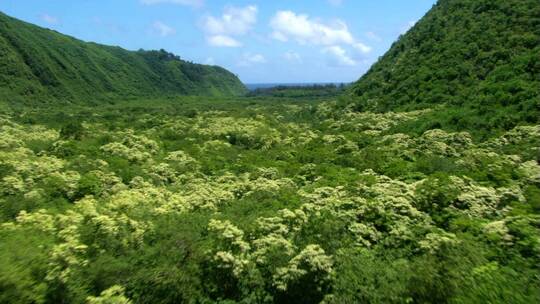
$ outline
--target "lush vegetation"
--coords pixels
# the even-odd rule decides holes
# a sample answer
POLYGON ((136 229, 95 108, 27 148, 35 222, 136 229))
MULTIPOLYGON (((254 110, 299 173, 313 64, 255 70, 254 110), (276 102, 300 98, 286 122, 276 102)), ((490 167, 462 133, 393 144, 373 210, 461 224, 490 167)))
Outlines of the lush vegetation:
POLYGON ((172 100, 131 101, 97 108, 75 107, 4 108, 0 120, 0 219, 0 303, 128 303, 128 299, 134 303, 338 303, 537 303, 540 299, 540 169, 539 162, 540 125, 525 125, 482 141, 467 132, 432 129, 419 135, 410 125, 439 109, 404 112, 371 113, 335 113, 335 103, 274 99, 264 101, 185 98, 172 100))
POLYGON ((4 100, 20 103, 41 102, 49 101, 57 103, 61 101, 78 102, 92 102, 111 99, 147 96, 188 95, 222 96, 241 95, 245 93, 246 89, 236 76, 220 67, 200 65, 182 60, 178 57, 163 50, 130 52, 117 47, 104 46, 93 43, 86 43, 70 37, 17 20, 0 13, 0 97, 4 100))
MULTIPOLYGON (((437 69, 423 51, 403 56, 395 49, 413 42, 415 35, 451 31, 452 27, 423 31, 443 19, 453 25, 468 19, 470 8, 482 4, 478 20, 491 20, 485 16, 509 15, 506 26, 496 27, 504 38, 506 29, 514 29, 515 20, 530 19, 519 35, 537 30, 534 15, 540 5, 537 1, 442 1, 351 90, 363 94, 337 97, 331 93, 335 88, 277 90, 250 97, 209 97, 113 98, 97 107, 90 103, 16 103, 0 98, 0 303, 458 303, 540 303, 540 123, 525 114, 533 113, 537 79, 529 78, 514 61, 497 60, 496 66, 512 66, 509 77, 518 77, 528 94, 511 91, 512 104, 485 101, 493 97, 478 88, 509 86, 507 78, 469 78, 460 74, 451 84, 464 104, 448 100, 441 103, 399 94, 408 80, 395 78, 408 62, 422 58, 416 65, 437 69), (403 59, 386 67, 393 55, 403 59)), ((167 70, 167 62, 180 62, 175 56, 162 52, 125 53, 167 70)), ((421 82, 413 93, 422 96, 444 83, 433 78, 432 84, 421 82)), ((516 59, 530 49, 517 45, 500 47, 516 59)), ((3 71, 0 76, 10 86, 19 88, 25 81, 3 71)), ((437 54, 454 47, 444 39, 437 54)), ((55 84, 41 84, 45 90, 56 91, 55 84)), ((416 70, 405 73, 414 79, 416 70)))
POLYGON ((358 111, 366 109, 378 111, 425 108, 438 104, 444 104, 455 109, 449 116, 440 118, 439 123, 473 129, 495 130, 500 129, 509 130, 521 122, 538 123, 540 118, 540 4, 538 0, 440 0, 431 11, 412 28, 406 35, 402 36, 371 70, 355 84, 352 92, 355 97, 352 107, 358 111))
POLYGON ((246 96, 253 97, 271 97, 294 98, 313 98, 311 99, 323 98, 327 99, 331 97, 337 97, 343 94, 346 88, 345 84, 338 85, 334 84, 316 84, 314 85, 309 85, 305 86, 301 85, 295 86, 289 86, 281 85, 269 88, 260 88, 250 91, 246 96))

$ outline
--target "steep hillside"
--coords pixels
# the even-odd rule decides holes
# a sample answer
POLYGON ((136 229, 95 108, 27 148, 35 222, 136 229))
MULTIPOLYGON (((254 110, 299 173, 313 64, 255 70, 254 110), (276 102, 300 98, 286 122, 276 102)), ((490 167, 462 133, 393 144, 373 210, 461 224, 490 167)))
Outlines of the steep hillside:
POLYGON ((107 97, 126 97, 180 95, 238 95, 245 93, 245 88, 235 75, 220 67, 195 64, 181 60, 178 56, 162 51, 127 51, 121 48, 88 43, 20 21, 0 13, 0 98, 7 100, 58 99, 74 101, 79 100, 99 99, 107 97))
MULTIPOLYGON (((445 104, 462 108, 486 118, 482 125, 471 124, 471 127, 497 127, 510 128, 519 122, 536 123, 540 119, 540 0, 440 0, 410 31, 399 39, 390 49, 353 88, 356 110, 377 110, 382 111, 407 108, 431 107, 435 104, 445 104)), ((465 117, 454 117, 454 124, 470 124, 465 117)))

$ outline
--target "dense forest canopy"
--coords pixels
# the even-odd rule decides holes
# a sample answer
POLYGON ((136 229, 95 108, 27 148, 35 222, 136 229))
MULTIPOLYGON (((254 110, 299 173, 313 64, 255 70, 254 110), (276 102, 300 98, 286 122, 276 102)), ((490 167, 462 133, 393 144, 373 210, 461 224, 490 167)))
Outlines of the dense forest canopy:
POLYGON ((337 97, 343 94, 347 86, 343 84, 338 85, 334 84, 317 84, 313 85, 279 85, 267 88, 258 88, 250 91, 246 96, 253 97, 274 97, 305 98, 322 98, 337 97))
POLYGON ((443 122, 450 124, 487 129, 500 127, 510 129, 520 122, 538 123, 540 118, 540 6, 538 0, 441 0, 408 32, 395 42, 391 48, 354 86, 352 94, 356 96, 353 103, 356 110, 366 109, 379 111, 431 107, 440 103, 462 108, 463 115, 456 114, 443 122))

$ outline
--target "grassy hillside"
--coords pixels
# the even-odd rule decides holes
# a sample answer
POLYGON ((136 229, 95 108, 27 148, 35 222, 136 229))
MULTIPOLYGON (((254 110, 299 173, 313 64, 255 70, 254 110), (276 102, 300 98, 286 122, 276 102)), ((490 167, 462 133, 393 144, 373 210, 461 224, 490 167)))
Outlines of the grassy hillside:
POLYGON ((79 100, 100 99, 111 97, 129 97, 179 95, 239 95, 245 93, 245 88, 235 75, 220 67, 195 64, 181 60, 178 56, 162 51, 143 51, 131 52, 120 48, 84 42, 67 36, 20 21, 0 13, 0 98, 9 101, 43 99, 79 100))
POLYGON ((427 15, 395 43, 390 49, 352 89, 355 97, 354 110, 368 109, 382 111, 407 108, 421 108, 439 104, 457 107, 461 110, 445 119, 445 123, 473 129, 511 128, 520 122, 537 123, 540 116, 540 2, 536 0, 440 0, 427 15))

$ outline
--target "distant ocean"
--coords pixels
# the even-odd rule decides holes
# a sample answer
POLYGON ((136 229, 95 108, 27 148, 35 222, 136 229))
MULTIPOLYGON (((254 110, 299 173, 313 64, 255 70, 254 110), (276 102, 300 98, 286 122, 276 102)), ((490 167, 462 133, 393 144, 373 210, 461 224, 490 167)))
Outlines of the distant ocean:
MULTIPOLYGON (((249 90, 264 89, 271 88, 279 86, 303 86, 324 85, 328 85, 330 84, 341 85, 342 83, 339 83, 330 82, 328 83, 263 83, 249 84, 245 84, 245 85, 249 90)), ((344 83, 342 84, 347 84, 349 83, 344 83)))

